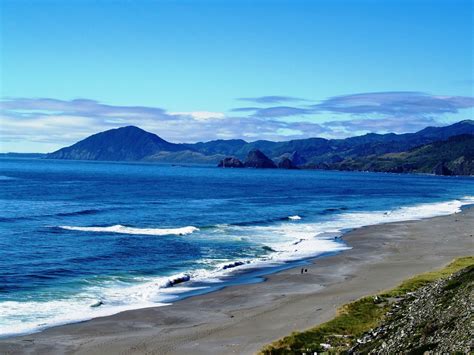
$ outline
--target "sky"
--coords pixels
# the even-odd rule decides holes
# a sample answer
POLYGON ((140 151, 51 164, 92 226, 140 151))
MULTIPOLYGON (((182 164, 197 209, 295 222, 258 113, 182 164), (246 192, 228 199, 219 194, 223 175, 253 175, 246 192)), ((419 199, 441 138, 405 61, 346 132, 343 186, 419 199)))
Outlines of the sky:
POLYGON ((120 0, 1 0, 0 20, 0 152, 50 152, 103 130, 129 125, 136 125, 172 142, 193 142, 229 138, 284 140, 312 137, 340 138, 371 132, 413 132, 430 125, 439 126, 474 117, 473 2, 461 0, 252 0, 184 0, 180 1, 120 0))

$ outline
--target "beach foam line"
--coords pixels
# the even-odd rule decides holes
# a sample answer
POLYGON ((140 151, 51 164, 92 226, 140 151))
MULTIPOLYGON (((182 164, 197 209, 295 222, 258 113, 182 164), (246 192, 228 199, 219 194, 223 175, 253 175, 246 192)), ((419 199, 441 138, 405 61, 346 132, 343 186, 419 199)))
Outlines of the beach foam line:
POLYGON ((139 235, 152 235, 156 236, 173 235, 187 235, 199 230, 199 228, 193 226, 189 226, 177 228, 139 228, 129 227, 121 225, 114 225, 105 227, 93 226, 89 227, 73 226, 59 226, 59 228, 66 230, 87 232, 110 233, 124 234, 139 235))
MULTIPOLYGON (((254 258, 226 261, 218 264, 210 263, 211 267, 184 271, 177 275, 144 277, 129 283, 109 281, 84 288, 71 298, 45 301, 12 301, 0 302, 0 336, 24 334, 38 331, 54 326, 115 314, 122 311, 147 307, 164 306, 174 302, 187 292, 201 288, 203 292, 212 290, 211 284, 224 282, 226 277, 248 268, 266 268, 284 263, 350 249, 338 236, 342 236, 345 231, 367 225, 420 219, 452 214, 460 212, 463 206, 474 204, 474 196, 466 196, 459 199, 429 203, 424 203, 401 207, 389 210, 341 213, 328 220, 317 222, 302 223, 282 222, 266 226, 252 226, 218 225, 216 230, 224 229, 229 231, 246 232, 242 237, 249 236, 263 247, 273 249, 270 253, 254 258), (199 281, 207 284, 199 285, 199 281)), ((117 225, 106 227, 84 227, 64 226, 60 228, 80 231, 154 235, 179 234, 185 232, 189 234, 198 229, 192 226, 169 229, 153 229, 135 228, 117 225)))
POLYGON ((474 196, 465 196, 458 199, 446 201, 429 203, 424 203, 396 208, 391 210, 383 211, 361 212, 350 212, 338 215, 337 219, 344 222, 347 226, 347 228, 356 228, 384 223, 401 222, 435 217, 453 214, 461 212, 463 207, 474 204, 474 196))

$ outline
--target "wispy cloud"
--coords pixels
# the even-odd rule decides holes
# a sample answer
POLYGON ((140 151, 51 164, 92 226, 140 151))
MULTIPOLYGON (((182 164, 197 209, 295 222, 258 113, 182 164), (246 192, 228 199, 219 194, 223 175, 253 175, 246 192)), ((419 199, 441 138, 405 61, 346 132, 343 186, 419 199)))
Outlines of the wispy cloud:
POLYGON ((273 104, 291 102, 295 102, 308 101, 308 100, 301 98, 289 96, 262 96, 260 97, 245 97, 239 98, 236 100, 251 102, 261 104, 273 104))
POLYGON ((220 112, 204 111, 195 111, 169 112, 163 108, 139 106, 122 106, 108 105, 92 100, 85 99, 73 100, 61 100, 46 98, 13 98, 3 100, 0 104, 2 110, 0 130, 3 142, 25 141, 32 142, 38 146, 49 147, 56 145, 57 148, 71 144, 91 134, 101 131, 127 125, 135 125, 155 133, 172 142, 191 142, 215 139, 241 138, 249 140, 263 139, 280 140, 288 138, 299 138, 309 135, 321 135, 331 130, 315 123, 289 122, 273 119, 279 116, 275 113, 264 117, 250 116, 246 117, 228 116, 220 112), (300 128, 304 125, 304 131, 300 128))
POLYGON ((406 91, 408 92, 390 92, 364 93, 338 96, 330 98, 312 106, 315 112, 323 112, 342 113, 359 115, 364 114, 375 114, 391 116, 440 114, 451 113, 456 113, 461 109, 469 108, 474 106, 474 98, 462 96, 448 96, 432 95, 424 93, 406 91))
POLYGON ((225 114, 221 112, 199 111, 193 111, 191 112, 171 112, 168 114, 175 116, 189 116, 199 121, 218 120, 225 118, 225 114))
MULTIPOLYGON (((337 114, 345 114, 356 116, 378 115, 379 118, 384 117, 416 116, 421 117, 425 117, 428 115, 440 115, 448 113, 457 113, 463 109, 474 107, 474 98, 463 96, 451 96, 433 95, 425 93, 405 91, 406 92, 387 92, 365 93, 335 96, 313 105, 295 106, 244 107, 234 108, 232 112, 253 112, 252 115, 256 117, 283 117, 330 113, 337 114)), ((267 103, 272 103, 271 99, 267 103)))
POLYGON ((128 106, 110 105, 99 103, 98 101, 87 99, 62 100, 47 98, 14 98, 2 100, 0 107, 2 110, 17 111, 23 112, 30 111, 32 115, 38 112, 46 111, 50 114, 54 114, 54 112, 60 112, 67 113, 71 115, 79 115, 86 114, 87 116, 102 117, 120 117, 124 118, 145 117, 158 117, 162 119, 174 119, 173 115, 166 114, 166 110, 161 108, 140 106, 128 106))
POLYGON ((233 112, 247 112, 256 111, 260 109, 259 107, 237 107, 239 108, 234 108, 229 111, 233 112))
POLYGON ((414 132, 430 126, 436 126, 440 123, 435 119, 431 117, 390 117, 392 118, 374 119, 367 118, 365 119, 355 119, 324 122, 324 126, 338 132, 358 132, 397 133, 414 132))
POLYGON ((343 119, 326 121, 324 126, 340 133, 351 132, 355 134, 366 132, 386 133, 390 132, 397 133, 414 132, 429 126, 440 125, 445 114, 457 114, 466 109, 474 107, 474 98, 463 96, 433 95, 425 93, 405 91, 406 92, 382 92, 345 95, 333 97, 311 106, 314 113, 322 115, 329 113, 341 116, 343 119))
POLYGON ((247 107, 235 108, 231 110, 234 112, 248 112, 253 111, 252 116, 257 117, 280 117, 299 116, 306 115, 314 112, 314 110, 305 108, 285 106, 273 106, 275 107, 259 108, 251 107, 247 107))
MULTIPOLYGON (((230 116, 222 112, 206 111, 181 111, 171 112, 161 107, 111 105, 88 99, 62 100, 47 98, 12 98, 0 100, 1 115, 0 120, 1 141, 4 146, 19 146, 24 141, 37 151, 49 151, 75 142, 97 132, 126 125, 135 125, 159 135, 172 142, 192 142, 219 139, 242 138, 248 140, 266 139, 271 140, 285 140, 320 136, 328 138, 340 138, 370 132, 384 133, 389 132, 399 133, 416 131, 430 125, 441 125, 444 116, 455 117, 465 110, 474 107, 474 97, 437 95, 415 92, 381 92, 355 94, 332 97, 315 104, 307 105, 270 105, 266 107, 255 107, 251 106, 232 109, 230 116)), ((292 98, 287 96, 275 97, 269 96, 260 98, 260 103, 292 98)))
POLYGON ((462 110, 474 107, 474 98, 464 96, 432 95, 426 93, 406 91, 402 92, 383 92, 343 95, 329 98, 317 104, 292 107, 288 106, 252 107, 233 108, 232 112, 250 112, 252 117, 269 118, 282 118, 296 116, 305 116, 304 121, 310 121, 316 117, 320 119, 324 116, 324 121, 321 126, 327 128, 327 134, 337 134, 344 136, 368 132, 378 132, 383 133, 390 132, 399 133, 416 131, 430 125, 439 125, 439 119, 446 114, 457 114, 462 110), (329 113, 333 118, 327 118, 329 113))

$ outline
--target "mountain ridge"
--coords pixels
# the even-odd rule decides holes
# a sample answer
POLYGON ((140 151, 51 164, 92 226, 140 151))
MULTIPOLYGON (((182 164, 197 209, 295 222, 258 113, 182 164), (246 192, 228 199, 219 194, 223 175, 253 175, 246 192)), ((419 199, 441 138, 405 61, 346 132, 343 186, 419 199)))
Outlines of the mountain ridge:
POLYGON ((46 158, 62 159, 85 160, 135 161, 142 159, 159 151, 176 151, 180 149, 179 145, 166 141, 158 136, 135 126, 126 126, 97 133, 86 138, 76 143, 69 147, 62 148, 52 153, 47 154, 46 158))
POLYGON ((391 154, 406 152, 419 147, 439 141, 445 141, 452 137, 465 134, 474 135, 474 120, 464 120, 445 127, 427 127, 417 132, 400 134, 391 133, 381 134, 373 133, 341 139, 328 139, 316 137, 278 142, 259 140, 252 142, 247 142, 241 139, 221 140, 193 143, 171 143, 154 134, 134 126, 127 126, 98 133, 90 136, 68 147, 62 148, 45 156, 50 159, 137 161, 176 163, 215 164, 227 157, 233 157, 243 160, 250 152, 258 150, 276 162, 292 154, 297 154, 304 163, 294 164, 304 168, 315 168, 344 170, 349 169, 362 169, 368 165, 364 161, 391 154), (357 163, 351 165, 349 161, 357 163))

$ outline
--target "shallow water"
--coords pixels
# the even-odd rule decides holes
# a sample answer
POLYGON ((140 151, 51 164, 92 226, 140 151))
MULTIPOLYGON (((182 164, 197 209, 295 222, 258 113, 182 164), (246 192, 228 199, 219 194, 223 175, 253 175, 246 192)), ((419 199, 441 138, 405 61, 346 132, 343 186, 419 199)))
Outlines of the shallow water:
POLYGON ((474 179, 468 178, 345 172, 227 169, 200 166, 190 167, 152 164, 52 161, 37 159, 0 159, 0 334, 5 335, 37 331, 51 326, 115 313, 123 310, 165 304, 185 295, 190 291, 205 291, 228 282, 239 282, 238 277, 228 278, 245 269, 278 267, 290 262, 350 248, 338 237, 346 230, 366 225, 455 213, 464 205, 474 202, 474 179))

